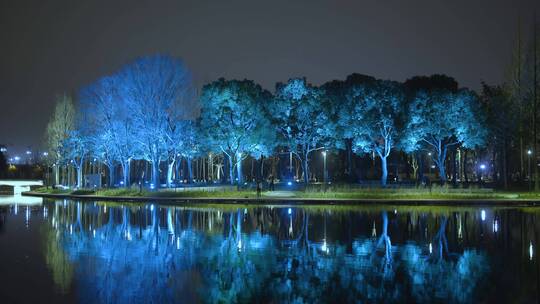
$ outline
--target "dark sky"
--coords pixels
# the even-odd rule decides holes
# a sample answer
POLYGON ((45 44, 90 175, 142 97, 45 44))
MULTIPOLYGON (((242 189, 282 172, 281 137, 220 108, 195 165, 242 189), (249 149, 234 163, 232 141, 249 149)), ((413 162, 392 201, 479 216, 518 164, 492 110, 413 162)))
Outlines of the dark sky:
POLYGON ((20 151, 29 146, 37 148, 42 142, 45 127, 53 108, 55 95, 64 92, 73 92, 104 74, 110 73, 137 57, 159 52, 182 57, 191 68, 199 85, 219 77, 252 79, 273 90, 274 83, 296 76, 305 76, 316 85, 331 79, 342 79, 352 71, 395 80, 403 80, 413 75, 443 73, 454 76, 461 85, 477 89, 481 80, 491 83, 500 83, 504 78, 504 72, 510 60, 517 30, 518 16, 529 23, 540 4, 538 0, 505 0, 465 1, 459 0, 393 1, 363 0, 347 1, 295 1, 291 0, 251 1, 84 1, 2 0, 0 7, 0 144, 8 144, 11 151, 20 151))

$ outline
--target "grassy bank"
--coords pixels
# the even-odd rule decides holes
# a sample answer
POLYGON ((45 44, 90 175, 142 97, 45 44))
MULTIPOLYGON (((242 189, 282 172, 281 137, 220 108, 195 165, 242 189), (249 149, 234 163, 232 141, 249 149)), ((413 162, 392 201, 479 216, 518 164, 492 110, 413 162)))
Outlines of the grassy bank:
MULTIPOLYGON (((530 192, 518 192, 496 191, 489 189, 476 189, 472 188, 462 189, 455 189, 450 187, 416 188, 388 189, 374 188, 362 188, 332 187, 325 190, 319 187, 308 188, 304 190, 278 191, 266 191, 262 193, 262 198, 304 198, 309 199, 313 198, 328 199, 451 199, 449 200, 500 199, 515 200, 540 199, 540 193, 530 192)), ((257 198, 256 191, 246 190, 237 191, 230 188, 201 190, 194 188, 182 191, 177 191, 166 189, 159 191, 152 191, 133 189, 126 189, 78 190, 65 190, 40 188, 33 191, 38 193, 57 194, 92 195, 110 197, 163 197, 210 198, 214 197, 219 198, 257 198)))

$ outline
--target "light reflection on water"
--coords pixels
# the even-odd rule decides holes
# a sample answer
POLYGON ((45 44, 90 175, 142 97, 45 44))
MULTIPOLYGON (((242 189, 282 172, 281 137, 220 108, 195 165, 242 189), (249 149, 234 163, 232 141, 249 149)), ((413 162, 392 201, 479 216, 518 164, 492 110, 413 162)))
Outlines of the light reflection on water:
POLYGON ((478 301, 536 301, 538 293, 538 265, 534 251, 538 233, 537 210, 416 207, 338 207, 322 206, 303 208, 288 206, 251 207, 230 205, 167 207, 155 204, 84 203, 65 201, 45 201, 43 205, 25 206, 13 204, 0 207, 0 245, 4 248, 0 254, 0 295, 7 294, 16 301, 30 302, 36 297, 53 297, 56 302, 148 303, 187 302, 424 302, 442 301, 462 303, 478 301), (21 276, 19 257, 28 255, 30 262, 21 262, 31 277, 46 286, 32 294, 22 292, 25 275, 21 276), (16 277, 21 281, 7 280, 16 277))

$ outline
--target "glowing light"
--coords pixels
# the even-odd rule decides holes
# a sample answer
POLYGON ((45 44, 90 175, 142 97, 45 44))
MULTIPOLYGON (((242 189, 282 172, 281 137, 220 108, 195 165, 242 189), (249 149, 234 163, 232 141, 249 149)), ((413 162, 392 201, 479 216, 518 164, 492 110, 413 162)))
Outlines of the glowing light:
POLYGON ((432 254, 433 250, 432 243, 429 243, 429 253, 432 254))
POLYGON ((532 150, 528 149, 530 150, 527 150, 527 154, 530 155, 532 155, 532 150))
POLYGON ((155 186, 152 182, 150 185, 150 189, 155 189, 155 186))
POLYGON ((485 210, 481 210, 481 220, 484 221, 485 221, 486 217, 486 213, 485 210))
POLYGON ((94 239, 96 235, 96 231, 94 228, 93 233, 93 234, 94 239))
POLYGON ((496 232, 494 233, 498 232, 498 225, 499 227, 498 222, 497 220, 494 220, 493 227, 493 232, 496 232))
POLYGON ((237 245, 238 250, 241 251, 242 247, 242 241, 240 238, 237 245))
POLYGON ((150 210, 153 211, 154 210, 154 206, 152 203, 150 206, 150 210))
POLYGON ((397 214, 397 209, 394 209, 394 214, 397 214))
POLYGON ((529 257, 531 261, 533 257, 533 247, 532 242, 530 242, 529 249, 529 257))
POLYGON ((32 152, 28 150, 26 152, 27 156, 28 155, 32 154, 32 152))
POLYGON ((120 181, 120 185, 124 185, 124 182, 122 181, 120 181))
POLYGON ((288 186, 291 186, 292 184, 291 180, 290 182, 289 180, 287 183, 288 186))
POLYGON ((328 247, 325 239, 324 238, 323 243, 321 247, 321 250, 326 253, 327 253, 329 252, 329 248, 328 247))
POLYGON ((177 237, 176 240, 176 247, 178 251, 180 248, 180 237, 177 237))
POLYGON ((291 215, 292 213, 292 209, 290 208, 288 208, 288 214, 291 215))
POLYGON ((48 156, 48 152, 43 152, 43 156, 48 156))
POLYGON ((485 164, 481 164, 480 167, 480 169, 485 170, 486 169, 486 165, 485 164))

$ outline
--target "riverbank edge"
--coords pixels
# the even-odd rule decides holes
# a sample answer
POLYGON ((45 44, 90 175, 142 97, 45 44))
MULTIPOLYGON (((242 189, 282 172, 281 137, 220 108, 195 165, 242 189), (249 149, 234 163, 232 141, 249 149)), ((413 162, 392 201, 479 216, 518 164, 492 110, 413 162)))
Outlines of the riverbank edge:
POLYGON ((535 207, 540 206, 540 199, 455 199, 373 199, 317 198, 274 197, 254 198, 230 197, 153 197, 143 196, 139 197, 129 196, 111 196, 59 194, 42 193, 29 191, 21 194, 27 196, 47 198, 83 200, 123 202, 150 202, 174 204, 178 205, 199 203, 204 204, 210 203, 215 204, 272 205, 367 205, 372 204, 424 206, 489 206, 512 207, 535 207))

